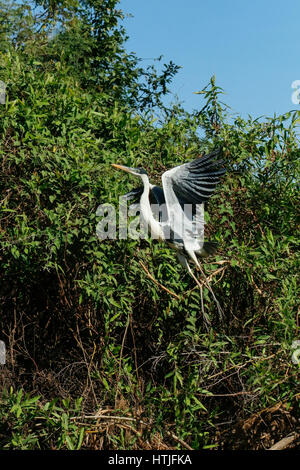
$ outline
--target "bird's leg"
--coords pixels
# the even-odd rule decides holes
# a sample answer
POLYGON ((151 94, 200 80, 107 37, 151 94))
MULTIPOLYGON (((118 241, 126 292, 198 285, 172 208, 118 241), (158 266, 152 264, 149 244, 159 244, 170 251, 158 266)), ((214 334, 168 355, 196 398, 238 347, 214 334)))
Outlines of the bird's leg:
POLYGON ((208 280, 207 280, 206 276, 201 267, 194 251, 187 251, 190 256, 195 263, 197 267, 201 273, 203 277, 204 281, 203 282, 204 284, 212 295, 213 298, 217 306, 220 318, 222 319, 224 315, 224 313, 222 309, 218 300, 217 300, 213 291, 208 280))
POLYGON ((210 325, 210 321, 206 314, 204 310, 203 293, 203 287, 202 285, 196 277, 190 267, 186 257, 178 252, 177 256, 180 263, 183 267, 187 269, 192 278, 194 279, 200 290, 201 300, 201 308, 204 321, 207 327, 210 325))

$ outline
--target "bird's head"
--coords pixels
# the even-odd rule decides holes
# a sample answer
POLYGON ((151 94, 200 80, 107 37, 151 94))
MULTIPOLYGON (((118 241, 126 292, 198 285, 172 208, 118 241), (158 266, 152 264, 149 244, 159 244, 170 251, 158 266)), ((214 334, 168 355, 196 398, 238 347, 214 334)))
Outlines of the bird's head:
POLYGON ((142 177, 142 175, 147 175, 147 172, 143 169, 139 168, 135 168, 127 167, 123 165, 116 164, 112 164, 113 167, 119 169, 120 169, 133 175, 142 177))

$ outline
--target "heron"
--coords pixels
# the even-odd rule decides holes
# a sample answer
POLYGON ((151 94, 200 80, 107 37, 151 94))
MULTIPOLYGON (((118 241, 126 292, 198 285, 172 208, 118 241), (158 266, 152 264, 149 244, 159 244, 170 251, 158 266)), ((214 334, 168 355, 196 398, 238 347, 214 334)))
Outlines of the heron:
MULTIPOLYGON (((148 175, 144 169, 128 167, 120 164, 111 164, 114 168, 122 170, 141 179, 144 184, 124 195, 125 199, 138 201, 140 213, 143 220, 151 230, 151 236, 156 239, 167 242, 170 246, 176 250, 178 261, 189 272, 200 288, 202 297, 202 285, 195 276, 189 264, 191 262, 203 273, 199 260, 215 253, 218 245, 210 241, 204 241, 204 205, 213 194, 220 179, 225 173, 224 161, 219 159, 222 149, 217 149, 193 160, 165 171, 162 175, 162 187, 150 183, 148 175), (159 208, 155 212, 154 207, 159 208)), ((205 286, 210 290, 217 304, 220 314, 221 308, 208 283, 205 286)))

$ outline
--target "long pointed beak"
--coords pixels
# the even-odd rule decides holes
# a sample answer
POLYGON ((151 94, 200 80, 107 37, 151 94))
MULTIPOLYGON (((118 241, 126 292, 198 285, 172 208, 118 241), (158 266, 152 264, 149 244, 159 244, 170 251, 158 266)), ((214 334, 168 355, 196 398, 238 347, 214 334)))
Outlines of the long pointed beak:
POLYGON ((131 173, 131 168, 129 168, 125 166, 117 164, 112 164, 113 167, 119 169, 120 169, 129 173, 131 173))

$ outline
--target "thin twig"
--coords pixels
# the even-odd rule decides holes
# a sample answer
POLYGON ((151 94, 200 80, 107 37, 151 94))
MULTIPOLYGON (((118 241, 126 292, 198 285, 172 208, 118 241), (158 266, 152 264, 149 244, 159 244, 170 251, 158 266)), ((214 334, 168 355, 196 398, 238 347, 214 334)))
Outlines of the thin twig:
POLYGON ((233 396, 231 397, 242 395, 250 395, 251 392, 249 391, 240 391, 238 392, 231 393, 225 394, 218 394, 208 393, 210 394, 200 393, 197 395, 207 397, 209 398, 214 397, 224 397, 233 396))
POLYGON ((223 271, 227 268, 226 267, 225 265, 224 267, 222 267, 218 269, 208 276, 207 281, 210 282, 211 282, 212 278, 218 274, 218 273, 223 272, 225 272, 223 271))
POLYGON ((201 273, 204 279, 205 279, 204 284, 207 288, 211 294, 217 306, 220 317, 223 318, 224 314, 219 302, 215 296, 215 295, 210 285, 210 283, 203 270, 199 263, 198 264, 197 266, 201 273))
POLYGON ((167 434, 184 447, 189 450, 195 450, 191 447, 184 441, 178 437, 173 433, 168 431, 167 434))
MULTIPOLYGON (((228 369, 224 370, 221 371, 215 374, 210 376, 209 378, 211 381, 211 379, 223 374, 226 372, 227 372, 232 369, 236 368, 240 369, 244 367, 249 363, 255 362, 252 360, 254 359, 250 359, 245 362, 245 363, 241 365, 239 364, 235 364, 229 367, 228 369)), ((268 360, 274 357, 276 355, 274 354, 271 355, 263 358, 258 359, 260 360, 256 362, 255 363, 255 364, 259 363, 263 361, 268 360)))
POLYGON ((297 434, 293 434, 293 435, 286 437, 282 439, 276 443, 271 447, 268 449, 266 450, 282 450, 286 448, 297 438, 297 434))
MULTIPOLYGON (((129 417, 125 416, 102 415, 87 415, 82 418, 87 419, 110 419, 114 420, 123 421, 137 422, 142 425, 147 426, 151 425, 151 423, 147 423, 143 421, 138 418, 129 417)), ((181 439, 172 432, 168 431, 166 431, 167 436, 168 435, 177 442, 181 444, 184 447, 189 450, 193 450, 193 448, 189 446, 186 442, 181 439)), ((130 427, 133 430, 137 433, 139 432, 130 427)))
POLYGON ((144 264, 139 260, 140 265, 141 265, 145 272, 148 277, 158 286, 179 300, 181 300, 179 296, 164 286, 155 279, 150 273, 144 264))
POLYGON ((127 335, 128 329, 130 323, 130 319, 128 316, 127 322, 124 333, 122 341, 120 355, 119 362, 119 366, 117 380, 117 387, 115 397, 115 405, 116 407, 117 398, 119 391, 119 381, 121 372, 122 360, 123 352, 125 341, 127 335))
MULTIPOLYGON (((133 422, 134 421, 138 421, 139 423, 147 426, 149 423, 144 422, 136 418, 124 416, 118 416, 101 414, 98 414, 94 415, 86 415, 81 418, 88 419, 110 419, 124 421, 129 421, 133 422)), ((76 417, 73 419, 77 419, 76 417)))

